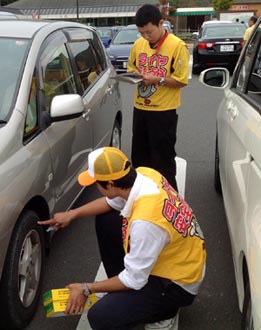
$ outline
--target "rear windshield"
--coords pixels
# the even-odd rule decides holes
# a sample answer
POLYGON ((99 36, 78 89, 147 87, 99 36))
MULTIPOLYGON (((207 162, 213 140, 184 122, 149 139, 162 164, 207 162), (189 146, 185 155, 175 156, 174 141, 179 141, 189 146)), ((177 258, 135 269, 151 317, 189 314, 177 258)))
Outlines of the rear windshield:
POLYGON ((97 28, 97 31, 100 37, 105 37, 112 38, 113 36, 113 30, 111 29, 99 28, 101 29, 97 28))
POLYGON ((113 41, 113 44, 131 44, 135 42, 140 36, 140 34, 138 30, 136 29, 122 29, 124 30, 120 30, 116 35, 113 41))
POLYGON ((242 24, 238 25, 222 25, 224 26, 219 25, 213 26, 209 26, 205 27, 203 31, 202 36, 206 38, 212 38, 218 37, 216 38, 229 37, 243 37, 246 27, 242 24))
POLYGON ((0 38, 0 97, 0 123, 7 120, 12 110, 11 108, 13 104, 14 99, 16 95, 17 86, 19 85, 19 78, 22 71, 27 50, 28 40, 20 39, 16 39, 0 38))

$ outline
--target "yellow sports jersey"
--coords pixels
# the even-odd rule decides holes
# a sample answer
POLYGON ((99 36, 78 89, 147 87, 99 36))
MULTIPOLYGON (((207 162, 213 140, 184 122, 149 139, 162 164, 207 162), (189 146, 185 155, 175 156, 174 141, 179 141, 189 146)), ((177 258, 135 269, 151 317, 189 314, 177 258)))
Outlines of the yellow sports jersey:
POLYGON ((254 27, 254 25, 246 29, 243 39, 245 41, 247 41, 249 38, 251 34, 254 27))
MULTIPOLYGON (((177 81, 186 84, 188 83, 189 67, 189 52, 185 42, 172 34, 169 34, 159 49, 158 54, 156 49, 151 48, 148 41, 142 37, 137 40, 132 47, 128 63, 128 71, 134 71, 138 70, 142 73, 146 73, 150 72, 159 77, 172 77, 177 81)), ((175 109, 180 106, 180 88, 176 88, 165 86, 153 85, 145 86, 141 83, 137 85, 134 105, 136 108, 144 110, 163 111, 175 109)))
POLYGON ((203 277, 203 272, 206 259, 206 252, 203 234, 192 210, 181 196, 174 190, 160 173, 150 168, 140 167, 137 171, 157 183, 159 190, 159 194, 143 195, 134 202, 131 215, 123 221, 123 241, 126 254, 129 249, 129 231, 132 221, 139 220, 148 221, 153 223, 167 231, 170 237, 170 243, 163 248, 150 274, 170 279, 182 285, 190 285, 201 281, 203 277))

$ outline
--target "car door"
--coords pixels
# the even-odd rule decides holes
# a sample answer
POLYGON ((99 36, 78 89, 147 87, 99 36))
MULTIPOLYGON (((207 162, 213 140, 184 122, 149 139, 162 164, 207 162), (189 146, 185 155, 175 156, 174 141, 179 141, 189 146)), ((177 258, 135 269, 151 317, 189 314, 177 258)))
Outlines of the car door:
POLYGON ((104 50, 95 32, 93 32, 87 40, 78 40, 72 29, 66 31, 69 39, 69 47, 76 64, 77 69, 82 88, 82 95, 92 127, 92 136, 94 148, 110 144, 111 135, 116 113, 119 108, 117 97, 120 98, 117 94, 116 82, 111 77, 113 73, 112 67, 109 63, 104 50))
MULTIPOLYGON (((260 197, 260 135, 257 134, 261 121, 260 113, 261 95, 261 71, 258 73, 261 57, 260 42, 261 34, 260 30, 256 30, 256 34, 252 38, 241 57, 240 63, 236 71, 232 85, 230 99, 227 105, 227 113, 230 124, 230 134, 227 147, 226 162, 227 171, 226 192, 224 196, 224 200, 232 242, 232 248, 234 245, 234 252, 239 251, 246 250, 247 238, 249 232, 250 218, 248 218, 250 212, 249 207, 252 203, 253 192, 260 197)), ((234 261, 237 262, 240 256, 235 256, 234 261)))
POLYGON ((43 131, 45 135, 49 145, 52 163, 52 173, 50 173, 50 184, 54 192, 55 200, 55 205, 54 212, 68 207, 79 192, 81 188, 77 181, 78 174, 87 166, 87 157, 93 146, 92 134, 92 130, 88 115, 88 110, 80 117, 76 119, 57 121, 52 123, 48 122, 51 103, 54 96, 66 94, 74 94, 78 92, 77 83, 66 46, 67 40, 62 31, 58 31, 49 36, 45 41, 40 51, 41 55, 39 59, 38 68, 40 83, 40 107, 43 131))

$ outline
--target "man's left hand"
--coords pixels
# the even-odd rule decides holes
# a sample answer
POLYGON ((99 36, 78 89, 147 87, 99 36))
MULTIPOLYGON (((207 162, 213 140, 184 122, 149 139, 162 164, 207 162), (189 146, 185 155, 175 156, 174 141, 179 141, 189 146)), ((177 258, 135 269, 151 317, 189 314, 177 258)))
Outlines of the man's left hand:
POLYGON ((73 283, 66 286, 66 287, 70 289, 70 294, 66 309, 65 314, 79 314, 83 312, 85 303, 86 303, 87 298, 84 294, 83 292, 83 288, 82 283, 73 283))

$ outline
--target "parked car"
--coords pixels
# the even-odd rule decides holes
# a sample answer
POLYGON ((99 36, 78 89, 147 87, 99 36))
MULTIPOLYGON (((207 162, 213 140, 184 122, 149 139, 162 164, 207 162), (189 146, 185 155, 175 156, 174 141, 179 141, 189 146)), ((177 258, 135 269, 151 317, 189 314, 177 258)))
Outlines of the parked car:
POLYGON ((163 24, 163 26, 165 29, 166 30, 170 33, 174 33, 173 32, 172 24, 168 21, 164 21, 163 24))
POLYGON ((105 27, 97 27, 96 29, 103 43, 106 48, 110 46, 109 45, 113 37, 122 27, 123 26, 114 26, 110 27, 109 26, 105 27))
POLYGON ((49 236, 43 226, 37 225, 37 220, 51 218, 55 212, 70 208, 82 189, 76 180, 79 173, 86 169, 88 153, 98 147, 109 145, 120 147, 120 139, 122 119, 122 107, 118 84, 112 78, 116 73, 95 30, 85 25, 71 22, 2 20, 0 32, 0 160, 0 207, 1 211, 0 230, 0 329, 22 329, 32 317, 38 304, 43 271, 44 252, 48 246, 49 236))
POLYGON ((9 12, 1 11, 0 12, 0 20, 5 19, 18 19, 18 17, 14 14, 9 12))
POLYGON ((111 42, 109 47, 107 48, 107 52, 110 58, 113 65, 118 73, 122 72, 126 72, 127 68, 128 59, 129 57, 131 48, 136 40, 140 37, 140 34, 136 26, 137 25, 128 25, 120 30, 114 37, 111 42))
POLYGON ((231 242, 239 306, 242 313, 242 330, 261 330, 261 228, 260 224, 261 220, 261 17, 249 40, 243 50, 230 82, 229 71, 225 68, 212 68, 201 72, 200 81, 206 85, 225 89, 224 97, 218 108, 217 117, 217 129, 215 159, 215 172, 214 181, 216 190, 222 192, 231 242))
POLYGON ((204 69, 210 67, 219 66, 228 68, 231 73, 232 73, 234 69, 241 52, 244 43, 243 38, 246 27, 244 24, 225 21, 209 21, 203 23, 200 29, 198 37, 195 39, 193 49, 193 66, 192 70, 194 74, 198 74, 204 69))

